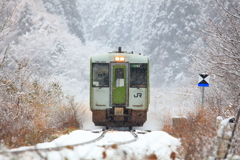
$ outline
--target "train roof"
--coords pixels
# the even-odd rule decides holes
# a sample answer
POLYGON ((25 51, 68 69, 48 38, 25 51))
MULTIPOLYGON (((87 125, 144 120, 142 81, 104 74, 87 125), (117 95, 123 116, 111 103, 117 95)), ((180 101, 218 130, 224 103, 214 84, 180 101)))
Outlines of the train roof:
POLYGON ((114 58, 118 56, 119 57, 124 57, 125 61, 123 62, 138 63, 147 63, 149 62, 149 58, 146 56, 138 54, 133 54, 132 52, 128 52, 124 51, 122 52, 115 51, 111 52, 107 54, 103 54, 95 55, 91 57, 92 63, 107 63, 114 62, 114 58))

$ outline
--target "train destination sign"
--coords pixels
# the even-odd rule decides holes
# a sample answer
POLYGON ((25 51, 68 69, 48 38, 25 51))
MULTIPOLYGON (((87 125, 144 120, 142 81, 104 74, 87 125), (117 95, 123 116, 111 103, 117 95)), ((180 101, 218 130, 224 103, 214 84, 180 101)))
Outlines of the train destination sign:
POLYGON ((200 87, 209 87, 209 78, 210 76, 206 74, 199 74, 199 78, 198 85, 200 87))

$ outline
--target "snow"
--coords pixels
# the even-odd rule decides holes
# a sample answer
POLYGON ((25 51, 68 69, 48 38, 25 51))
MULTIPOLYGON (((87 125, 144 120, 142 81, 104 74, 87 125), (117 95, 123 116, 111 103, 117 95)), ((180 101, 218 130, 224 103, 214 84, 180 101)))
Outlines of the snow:
POLYGON ((218 116, 217 119, 220 123, 220 126, 218 126, 217 136, 220 137, 222 137, 224 134, 225 136, 230 138, 232 135, 232 129, 229 122, 230 120, 231 119, 235 117, 233 117, 227 118, 223 120, 222 117, 218 116))
MULTIPOLYGON (((119 142, 128 141, 134 139, 133 135, 129 132, 125 131, 108 131, 104 137, 100 140, 94 143, 88 144, 81 146, 70 147, 67 145, 72 145, 88 141, 96 138, 100 136, 103 132, 95 133, 90 131, 80 130, 76 130, 67 135, 64 135, 56 139, 51 142, 41 143, 34 146, 26 147, 22 147, 10 150, 10 152, 23 151, 36 148, 39 149, 52 148, 50 147, 68 146, 58 151, 39 151, 39 153, 34 151, 30 152, 30 151, 23 152, 15 157, 19 159, 29 160, 33 159, 36 160, 41 159, 45 157, 49 160, 59 160, 66 159, 70 160, 89 159, 103 159, 105 155, 107 159, 144 159, 144 157, 154 154, 160 159, 170 160, 170 155, 172 152, 176 152, 177 147, 181 145, 180 140, 171 136, 165 132, 161 131, 157 131, 147 132, 144 134, 138 134, 138 140, 134 142, 127 144, 114 146, 112 145, 119 142), (43 156, 39 157, 40 153, 43 156)), ((8 157, 1 155, 0 159, 6 159, 10 157, 8 157)))
POLYGON ((223 119, 220 115, 219 117, 218 115, 217 120, 222 121, 223 119))

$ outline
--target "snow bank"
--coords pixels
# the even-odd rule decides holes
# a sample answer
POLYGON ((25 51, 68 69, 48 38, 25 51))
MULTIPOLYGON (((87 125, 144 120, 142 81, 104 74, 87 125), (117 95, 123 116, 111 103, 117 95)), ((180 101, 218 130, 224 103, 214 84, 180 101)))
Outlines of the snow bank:
MULTIPOLYGON (((39 153, 35 152, 24 152, 16 156, 5 156, 1 155, 0 159, 4 159, 13 158, 28 160, 39 160, 44 157, 50 160, 59 160, 66 159, 70 160, 89 159, 143 159, 152 154, 155 154, 159 159, 170 160, 170 155, 172 152, 176 152, 176 148, 180 145, 180 140, 171 136, 165 132, 159 131, 148 132, 145 134, 138 134, 139 137, 137 141, 129 144, 121 145, 113 145, 118 142, 130 140, 134 138, 129 132, 108 131, 104 138, 97 142, 93 144, 89 144, 81 146, 71 147, 66 147, 58 151, 40 151, 39 153)), ((45 148, 49 147, 70 145, 74 144, 88 141, 92 139, 96 138, 103 133, 93 133, 89 131, 78 130, 73 132, 68 135, 64 135, 55 140, 51 142, 38 144, 35 146, 27 147, 23 147, 15 149, 9 151, 20 151, 35 147, 40 148, 45 148)))

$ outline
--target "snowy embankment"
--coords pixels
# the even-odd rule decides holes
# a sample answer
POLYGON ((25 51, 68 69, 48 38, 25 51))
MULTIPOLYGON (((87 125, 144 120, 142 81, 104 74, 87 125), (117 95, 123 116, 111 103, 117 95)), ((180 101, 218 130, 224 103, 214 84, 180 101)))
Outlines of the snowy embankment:
MULTIPOLYGON (((66 159, 70 160, 89 159, 144 159, 152 155, 156 156, 159 159, 170 160, 171 153, 176 152, 176 148, 181 144, 179 140, 162 131, 157 131, 149 132, 145 134, 138 134, 139 139, 135 142, 123 145, 110 145, 112 144, 133 139, 133 136, 129 132, 113 131, 108 131, 105 136, 101 140, 94 143, 81 146, 71 147, 66 145, 71 145, 88 141, 98 137, 103 133, 93 133, 90 131, 76 130, 69 134, 60 137, 51 142, 44 143, 38 144, 35 146, 27 147, 23 147, 15 149, 10 150, 11 152, 37 148, 40 149, 59 146, 68 146, 58 151, 49 151, 45 152, 41 151, 23 152, 17 155, 14 155, 14 158, 28 160, 36 160, 44 158, 50 160, 59 160, 66 159)), ((5 154, 5 156, 1 155, 0 159, 6 159, 13 158, 13 156, 9 154, 5 154)))

